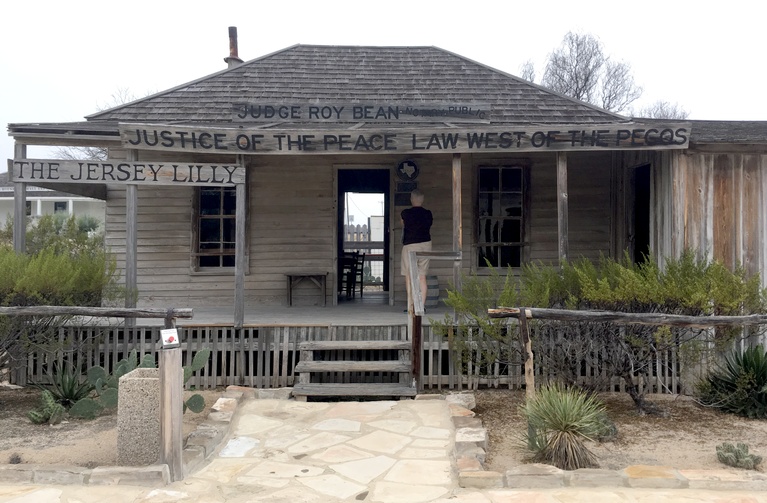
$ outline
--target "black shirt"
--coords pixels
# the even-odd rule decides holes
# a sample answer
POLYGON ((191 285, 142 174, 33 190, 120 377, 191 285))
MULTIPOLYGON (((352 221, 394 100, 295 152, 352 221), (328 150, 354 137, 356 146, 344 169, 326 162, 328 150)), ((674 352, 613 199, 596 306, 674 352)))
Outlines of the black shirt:
POLYGON ((402 245, 431 241, 430 230, 433 220, 431 211, 421 207, 415 206, 402 211, 401 216, 404 223, 402 245))

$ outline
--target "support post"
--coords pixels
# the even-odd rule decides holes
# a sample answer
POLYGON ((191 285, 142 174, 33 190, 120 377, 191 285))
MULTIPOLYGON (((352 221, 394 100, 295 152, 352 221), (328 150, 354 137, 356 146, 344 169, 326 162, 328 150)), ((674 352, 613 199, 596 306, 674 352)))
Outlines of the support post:
MULTIPOLYGON (((159 355, 160 373, 160 427, 161 449, 161 462, 168 465, 171 481, 177 481, 183 479, 183 379, 182 354, 180 346, 161 350, 159 355)), ((166 317, 165 328, 172 328, 173 324, 171 317, 166 317)))
MULTIPOLYGON (((13 228, 13 236, 14 252, 21 254, 26 253, 26 183, 20 182, 14 182, 14 205, 13 228)), ((21 159, 26 158, 26 145, 15 142, 14 149, 14 157, 21 159)))
MULTIPOLYGON (((137 288, 137 234, 138 202, 137 185, 129 184, 126 187, 126 232, 125 255, 125 285, 126 289, 125 308, 132 308, 136 307, 137 288)), ((135 150, 127 150, 127 161, 137 161, 137 155, 135 150)), ((134 318, 126 318, 125 323, 126 327, 135 327, 136 322, 134 318)))
MULTIPOLYGON (((235 254, 235 281, 234 304, 234 328, 242 328, 244 321, 245 304, 244 295, 244 280, 246 265, 245 253, 246 249, 246 215, 247 211, 246 188, 246 184, 236 184, 236 231, 235 254)), ((240 165, 244 165, 242 158, 245 156, 240 156, 240 165)))
POLYGON ((411 312, 412 339, 411 344, 412 342, 412 374, 416 391, 419 392, 422 390, 421 365, 423 351, 422 346, 422 317, 411 312))
MULTIPOLYGON (((461 255, 463 243, 462 236, 462 194, 461 173, 462 167, 461 154, 453 154, 452 161, 452 199, 453 251, 461 255)), ((453 280, 455 291, 462 292, 462 283, 461 276, 462 264, 460 260, 453 261, 453 280)))
POLYGON ((568 213, 568 194, 567 171, 567 154, 564 152, 557 152, 557 186, 558 220, 558 241, 559 245, 558 250, 560 263, 567 262, 569 258, 568 213))

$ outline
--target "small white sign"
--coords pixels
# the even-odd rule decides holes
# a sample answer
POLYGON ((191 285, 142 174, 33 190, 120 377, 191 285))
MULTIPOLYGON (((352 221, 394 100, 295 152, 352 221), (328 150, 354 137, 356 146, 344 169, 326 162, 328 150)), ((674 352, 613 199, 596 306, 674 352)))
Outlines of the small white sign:
POLYGON ((178 332, 177 328, 171 328, 169 329, 162 329, 161 333, 163 348, 170 348, 179 346, 179 339, 178 332))

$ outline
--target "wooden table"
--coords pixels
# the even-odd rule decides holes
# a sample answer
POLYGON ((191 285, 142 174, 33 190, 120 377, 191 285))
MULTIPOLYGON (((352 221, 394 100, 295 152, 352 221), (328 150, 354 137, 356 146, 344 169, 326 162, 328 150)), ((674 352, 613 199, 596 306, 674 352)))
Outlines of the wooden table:
POLYGON ((289 273, 285 273, 287 280, 287 305, 292 307, 293 293, 293 288, 304 280, 307 279, 317 286, 320 290, 322 295, 322 305, 326 307, 326 283, 328 272, 291 272, 289 273))

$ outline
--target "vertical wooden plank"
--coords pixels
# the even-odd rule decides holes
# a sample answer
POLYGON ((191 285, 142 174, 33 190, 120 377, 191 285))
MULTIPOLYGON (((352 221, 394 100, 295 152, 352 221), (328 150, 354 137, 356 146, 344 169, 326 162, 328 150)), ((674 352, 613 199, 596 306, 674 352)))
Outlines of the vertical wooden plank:
POLYGON ((183 408, 183 381, 182 356, 180 348, 162 349, 160 356, 160 427, 162 462, 168 465, 172 482, 183 479, 183 461, 182 457, 183 441, 183 422, 182 418, 183 408))
POLYGON ((727 154, 715 156, 714 165, 714 207, 717 214, 715 218, 714 235, 713 258, 721 261, 731 270, 734 266, 734 256, 732 244, 736 235, 735 215, 737 211, 734 207, 733 192, 733 164, 731 155, 727 154))
POLYGON ((557 199, 558 221, 558 241, 559 245, 558 250, 560 263, 567 262, 569 258, 568 205, 567 160, 567 154, 564 152, 557 152, 557 199))
POLYGON ((258 334, 256 354, 256 368, 254 369, 255 379, 254 386, 258 388, 264 387, 263 384, 264 360, 265 360, 264 353, 265 353, 264 346, 264 341, 267 336, 268 328, 266 327, 259 328, 258 334))
POLYGON ((285 387, 288 385, 288 376, 291 372, 289 365, 290 341, 290 336, 293 329, 292 327, 284 327, 281 352, 282 350, 282 369, 280 379, 280 386, 285 387))
MULTIPOLYGON (((13 239, 14 249, 16 253, 21 254, 26 253, 26 183, 14 182, 14 192, 13 239)), ((26 158, 27 150, 26 145, 16 142, 14 145, 14 157, 21 159, 26 158)))

